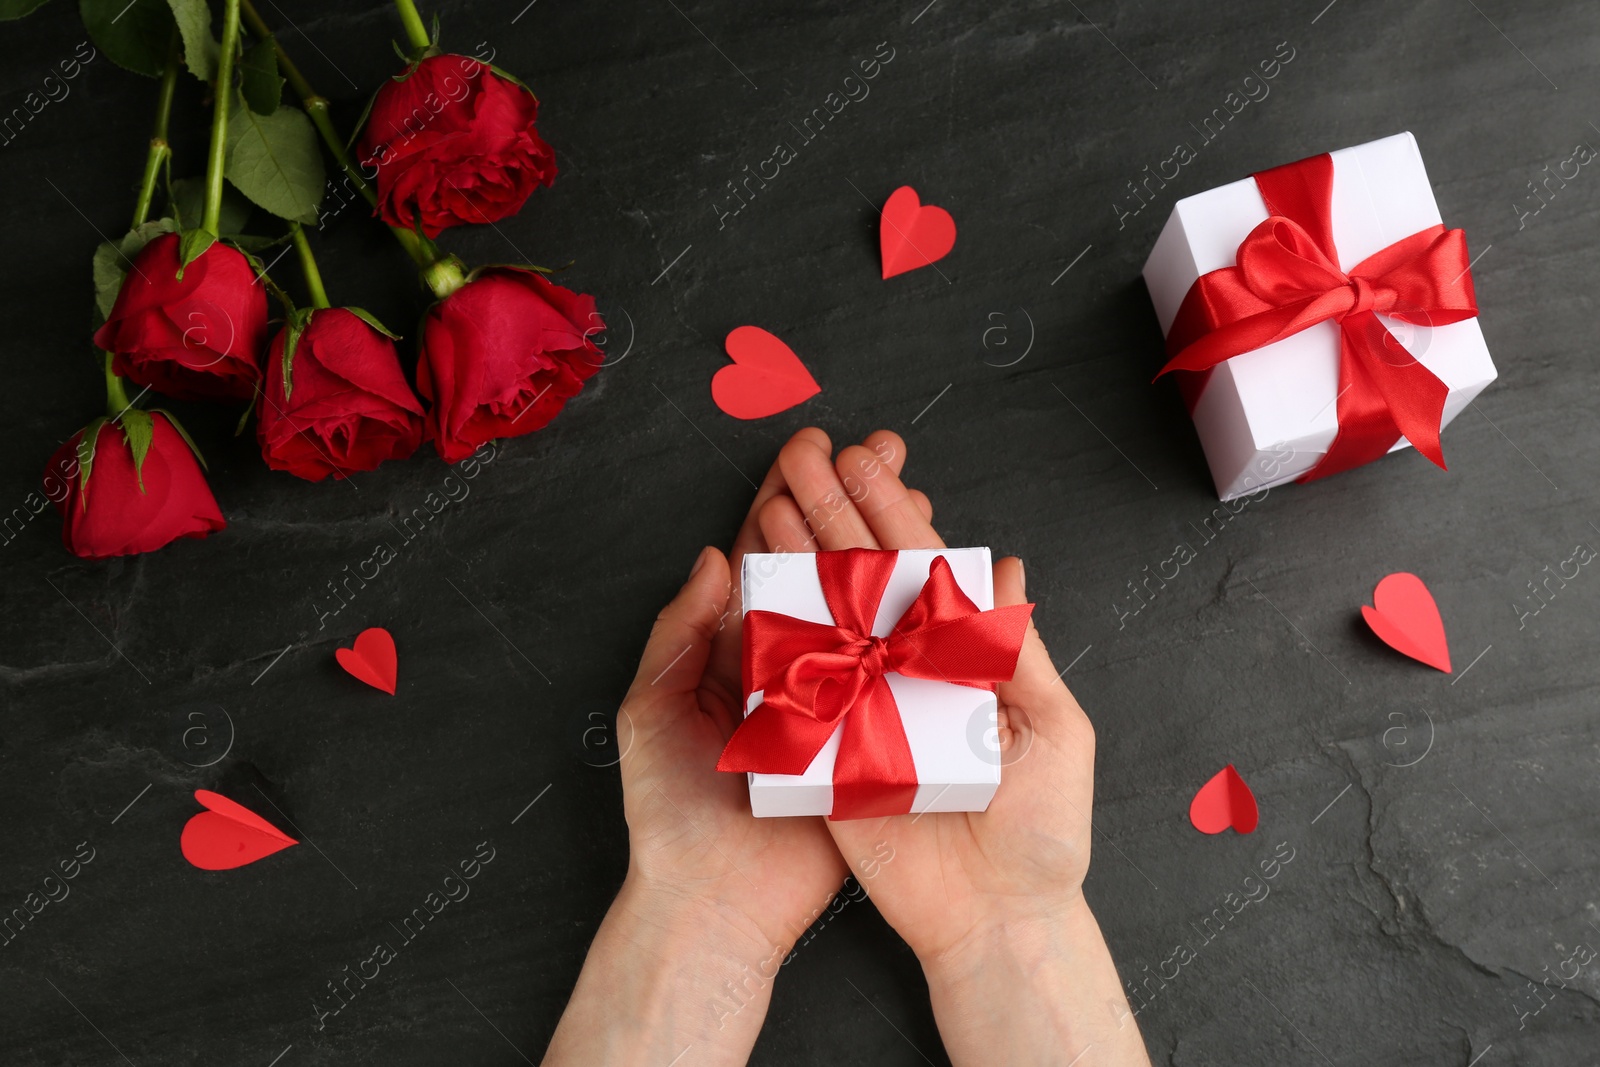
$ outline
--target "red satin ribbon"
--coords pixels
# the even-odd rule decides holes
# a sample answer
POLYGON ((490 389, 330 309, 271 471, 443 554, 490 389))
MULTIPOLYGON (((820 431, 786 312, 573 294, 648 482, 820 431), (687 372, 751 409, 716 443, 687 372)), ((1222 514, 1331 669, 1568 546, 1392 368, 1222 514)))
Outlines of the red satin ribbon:
POLYGON ((745 697, 764 689, 763 700, 734 731, 717 765, 719 770, 796 775, 803 773, 842 721, 843 731, 833 772, 834 804, 830 817, 835 820, 909 813, 919 783, 900 713, 884 675, 888 673, 990 689, 1013 676, 1033 605, 1027 604, 982 611, 961 591, 945 558, 934 558, 925 586, 886 639, 871 636, 872 626, 899 552, 853 549, 816 554, 817 574, 835 625, 818 624, 771 611, 753 610, 743 616, 743 685, 745 697))
POLYGON ((1186 295, 1167 337, 1168 362, 1157 377, 1172 371, 1204 372, 1228 359, 1286 338, 1324 320, 1337 321, 1341 335, 1336 437, 1327 454, 1298 481, 1308 481, 1364 464, 1385 454, 1402 435, 1434 463, 1445 466, 1438 436, 1448 388, 1399 343, 1373 312, 1430 328, 1474 317, 1477 313, 1464 232, 1435 225, 1398 241, 1356 265, 1348 274, 1341 271, 1331 228, 1333 161, 1325 154, 1254 175, 1270 215, 1240 245, 1235 265, 1200 276, 1186 295))

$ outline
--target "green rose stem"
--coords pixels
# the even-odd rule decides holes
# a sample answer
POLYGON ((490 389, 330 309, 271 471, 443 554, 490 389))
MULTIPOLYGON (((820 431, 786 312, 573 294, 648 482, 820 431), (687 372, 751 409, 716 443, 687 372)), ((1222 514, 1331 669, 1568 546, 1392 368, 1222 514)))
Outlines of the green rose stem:
POLYGON ((309 243, 300 224, 292 221, 290 225, 291 234, 300 262, 307 287, 310 292, 313 307, 317 309, 328 309, 330 305, 322 280, 309 243))
POLYGON ((433 42, 420 14, 412 0, 395 0, 395 5, 405 29, 408 38, 413 48, 420 52, 432 47, 433 42))
POLYGON ((233 80, 235 54, 238 50, 240 33, 240 0, 224 0, 224 13, 214 97, 212 134, 207 165, 204 209, 201 228, 214 238, 219 236, 229 112, 234 93, 233 80))
POLYGON ((126 393, 122 379, 112 369, 114 357, 111 352, 102 352, 106 385, 107 406, 106 410, 108 417, 115 419, 122 415, 131 405, 126 393))
MULTIPOLYGON (((159 175, 172 154, 166 138, 179 70, 182 66, 180 34, 174 27, 158 91, 157 112, 149 143, 144 171, 133 215, 131 228, 136 229, 147 222, 159 175)), ((106 390, 107 416, 117 418, 131 406, 123 381, 113 370, 114 354, 101 351, 106 390)))
POLYGON ((157 106, 157 116, 152 132, 144 172, 134 213, 132 227, 136 229, 147 221, 161 169, 172 154, 167 139, 168 124, 176 87, 177 75, 181 65, 181 38, 178 31, 174 28, 160 85, 157 106))
MULTIPOLYGON (((289 57, 281 44, 259 14, 250 0, 240 0, 242 15, 251 32, 261 39, 272 42, 280 72, 300 99, 307 113, 335 160, 357 191, 374 207, 377 202, 376 194, 351 161, 342 140, 332 124, 328 100, 316 93, 289 57)), ((413 231, 391 225, 390 230, 419 268, 425 271, 442 258, 437 248, 413 231)))

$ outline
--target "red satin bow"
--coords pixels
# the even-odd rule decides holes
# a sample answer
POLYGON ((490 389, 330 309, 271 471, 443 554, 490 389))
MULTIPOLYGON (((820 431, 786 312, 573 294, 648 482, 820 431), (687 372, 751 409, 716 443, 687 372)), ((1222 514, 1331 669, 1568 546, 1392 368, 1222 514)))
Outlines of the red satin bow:
POLYGON ((882 596, 896 562, 898 552, 851 549, 816 554, 817 574, 835 625, 818 624, 771 611, 753 610, 743 616, 743 690, 747 701, 751 693, 764 689, 763 700, 734 731, 717 765, 719 770, 796 775, 803 773, 842 721, 843 731, 833 772, 834 802, 832 820, 909 813, 918 783, 900 712, 884 676, 888 673, 990 689, 1013 676, 1033 605, 1027 604, 982 611, 961 591, 945 558, 934 557, 926 584, 887 638, 870 636, 882 596))
POLYGON ((1332 159, 1326 154, 1254 175, 1270 215, 1240 245, 1235 265, 1200 276, 1186 295, 1167 337, 1168 364, 1160 371, 1207 371, 1220 362, 1286 338, 1326 319, 1339 323, 1341 339, 1336 438, 1326 455, 1298 481, 1308 481, 1364 464, 1385 454, 1402 435, 1433 462, 1444 468, 1439 431, 1448 388, 1395 339, 1373 312, 1428 328, 1461 321, 1477 314, 1464 232, 1435 225, 1394 243, 1343 273, 1331 233, 1332 159))

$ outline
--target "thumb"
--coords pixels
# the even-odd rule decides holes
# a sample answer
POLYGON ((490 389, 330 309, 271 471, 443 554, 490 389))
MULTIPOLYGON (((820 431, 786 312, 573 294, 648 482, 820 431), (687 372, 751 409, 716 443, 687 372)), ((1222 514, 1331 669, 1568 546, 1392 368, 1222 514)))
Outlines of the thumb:
MULTIPOLYGON (((1001 703, 1022 707, 1036 716, 1052 714, 1056 706, 1065 703, 1075 708, 1076 703, 1067 691, 1034 624, 1030 621, 1013 677, 999 686, 998 695, 1001 703)), ((996 607, 1026 603, 1022 560, 1009 556, 994 564, 994 599, 996 607)))
POLYGON ((718 549, 707 546, 699 555, 684 586, 659 614, 642 655, 638 672, 630 690, 630 697, 649 705, 659 698, 691 693, 698 687, 709 655, 711 641, 723 624, 730 593, 728 561, 718 549))

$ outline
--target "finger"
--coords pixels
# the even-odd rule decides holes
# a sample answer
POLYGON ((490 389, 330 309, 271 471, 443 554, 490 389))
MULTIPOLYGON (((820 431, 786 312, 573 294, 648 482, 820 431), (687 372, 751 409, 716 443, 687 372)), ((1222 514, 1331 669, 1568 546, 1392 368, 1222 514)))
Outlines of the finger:
MULTIPOLYGON (((1061 679, 1035 626, 1030 622, 1012 679, 999 685, 998 698, 1003 703, 1020 706, 1032 714, 1037 726, 1038 720, 1062 714, 1082 716, 1081 709, 1061 679)), ((1002 607, 1026 603, 1023 563, 1017 557, 1007 557, 997 562, 993 567, 995 607, 1002 607)))
POLYGON ((887 465, 897 477, 901 474, 906 460, 907 448, 902 438, 895 432, 888 430, 877 430, 863 440, 863 446, 874 452, 882 463, 887 465))
POLYGON ((925 519, 931 523, 933 512, 931 501, 924 493, 918 490, 913 489, 908 492, 925 519))
POLYGON ((822 550, 835 550, 855 547, 878 548, 878 543, 871 530, 849 498, 839 479, 829 454, 808 440, 791 440, 779 454, 779 463, 794 500, 822 550))
POLYGON ((779 553, 814 552, 818 550, 818 544, 794 500, 786 495, 780 495, 768 501, 763 508, 760 517, 761 532, 772 552, 779 553))
POLYGON ((836 472, 856 510, 862 517, 881 546, 887 549, 941 548, 944 544, 917 503, 895 473, 869 447, 851 446, 841 451, 836 461, 836 472))
POLYGON ((727 561, 719 550, 709 547, 703 550, 684 586, 659 614, 640 660, 639 669, 629 692, 628 702, 635 707, 634 717, 648 716, 675 703, 668 698, 694 692, 699 687, 712 640, 718 630, 729 595, 729 573, 727 561))
MULTIPOLYGON (((713 641, 711 656, 705 676, 725 699, 734 700, 739 684, 740 637, 742 626, 742 561, 746 553, 768 551, 769 542, 763 535, 760 523, 761 510, 770 499, 787 495, 788 490, 778 463, 775 459, 756 495, 734 540, 729 556, 732 592, 724 612, 724 623, 713 641)), ((831 449, 831 442, 826 433, 814 426, 797 431, 791 440, 809 440, 825 451, 831 449)))
MULTIPOLYGON (((756 495, 733 545, 730 561, 734 569, 734 580, 737 588, 739 558, 746 552, 761 552, 767 550, 768 542, 762 537, 759 520, 760 512, 767 501, 778 495, 789 492, 780 465, 775 459, 756 495)), ((790 441, 809 441, 825 453, 831 453, 831 441, 825 432, 815 427, 807 427, 797 432, 790 441)))

